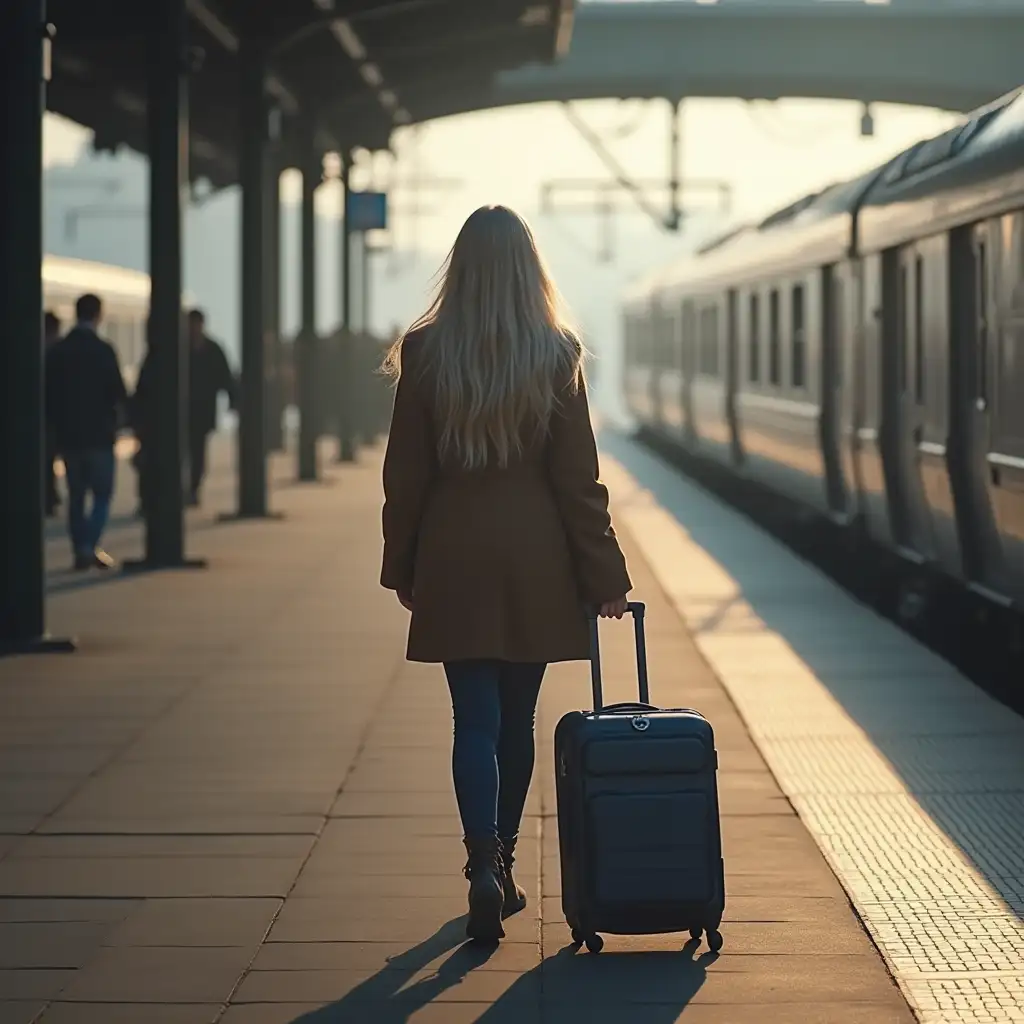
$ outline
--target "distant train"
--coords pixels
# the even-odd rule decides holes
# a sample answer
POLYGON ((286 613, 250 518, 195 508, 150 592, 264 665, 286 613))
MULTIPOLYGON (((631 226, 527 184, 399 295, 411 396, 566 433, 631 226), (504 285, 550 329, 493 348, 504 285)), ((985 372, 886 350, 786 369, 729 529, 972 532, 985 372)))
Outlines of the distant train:
POLYGON ((855 530, 920 568, 931 568, 1004 607, 1024 608, 1024 92, 1023 88, 973 113, 954 128, 915 145, 872 172, 804 198, 757 224, 740 228, 630 289, 624 300, 624 392, 631 414, 661 442, 715 462, 855 530))
POLYGON ((146 350, 146 326, 149 310, 150 281, 147 273, 82 260, 46 255, 43 261, 43 284, 45 308, 55 313, 62 322, 62 330, 66 332, 75 323, 75 302, 80 295, 90 292, 97 294, 103 300, 104 312, 101 334, 116 348, 124 377, 129 389, 133 387, 146 350))

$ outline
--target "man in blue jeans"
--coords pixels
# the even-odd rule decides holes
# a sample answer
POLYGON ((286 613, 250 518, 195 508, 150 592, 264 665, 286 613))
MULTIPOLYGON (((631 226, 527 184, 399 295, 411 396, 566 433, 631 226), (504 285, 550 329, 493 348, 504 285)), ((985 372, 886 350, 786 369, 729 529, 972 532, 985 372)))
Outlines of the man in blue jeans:
POLYGON ((98 546, 108 519, 115 478, 115 441, 120 419, 128 400, 115 349, 97 334, 102 317, 102 301, 94 294, 85 294, 76 302, 76 326, 48 350, 46 358, 46 416, 54 435, 55 446, 65 463, 69 530, 74 553, 74 568, 79 571, 94 567, 108 569, 114 566, 113 560, 98 546), (91 495, 91 507, 86 513, 86 500, 91 495))

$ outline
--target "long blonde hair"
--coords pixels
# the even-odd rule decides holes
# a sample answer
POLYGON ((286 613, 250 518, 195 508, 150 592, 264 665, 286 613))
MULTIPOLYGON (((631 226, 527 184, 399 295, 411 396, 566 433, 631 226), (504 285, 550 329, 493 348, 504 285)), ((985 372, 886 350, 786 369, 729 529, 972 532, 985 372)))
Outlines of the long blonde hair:
POLYGON ((466 220, 442 268, 443 277, 435 297, 426 312, 395 342, 382 368, 396 380, 402 373, 402 345, 413 332, 423 331, 421 368, 434 383, 440 427, 439 456, 450 452, 465 469, 481 468, 494 461, 505 467, 513 455, 521 452, 528 432, 544 433, 558 399, 558 389, 566 382, 576 388, 582 378, 583 347, 578 335, 560 315, 558 294, 539 253, 532 232, 524 219, 506 206, 481 206, 466 220))

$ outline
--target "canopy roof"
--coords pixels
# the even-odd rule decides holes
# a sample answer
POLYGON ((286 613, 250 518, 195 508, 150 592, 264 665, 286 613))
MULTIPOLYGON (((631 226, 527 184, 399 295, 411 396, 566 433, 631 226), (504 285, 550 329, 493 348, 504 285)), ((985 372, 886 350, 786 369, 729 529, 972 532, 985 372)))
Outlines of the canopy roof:
MULTIPOLYGON (((186 0, 192 50, 190 82, 191 176, 222 188, 237 181, 239 140, 238 51, 243 37, 268 48, 267 95, 282 117, 281 151, 285 163, 302 164, 310 124, 323 151, 386 147, 392 130, 401 125, 465 108, 466 91, 487 90, 495 73, 531 62, 550 61, 568 49, 575 0, 186 0)), ((47 108, 92 129, 99 150, 125 145, 146 152, 147 34, 151 5, 144 0, 48 0, 47 17, 56 27, 47 108)))

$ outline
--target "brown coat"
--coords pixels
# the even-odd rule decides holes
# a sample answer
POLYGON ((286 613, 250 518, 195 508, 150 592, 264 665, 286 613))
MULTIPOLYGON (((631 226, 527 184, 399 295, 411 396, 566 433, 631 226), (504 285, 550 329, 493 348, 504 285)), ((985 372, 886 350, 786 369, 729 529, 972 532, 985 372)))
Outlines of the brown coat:
POLYGON ((494 466, 472 472, 437 457, 437 431, 432 390, 416 366, 421 335, 406 340, 384 467, 384 550, 381 585, 415 598, 406 656, 412 661, 435 662, 485 658, 521 662, 553 662, 588 658, 588 637, 583 602, 595 604, 623 597, 632 587, 610 520, 607 488, 598 480, 598 458, 585 389, 564 388, 546 438, 540 438, 502 470, 494 466))

